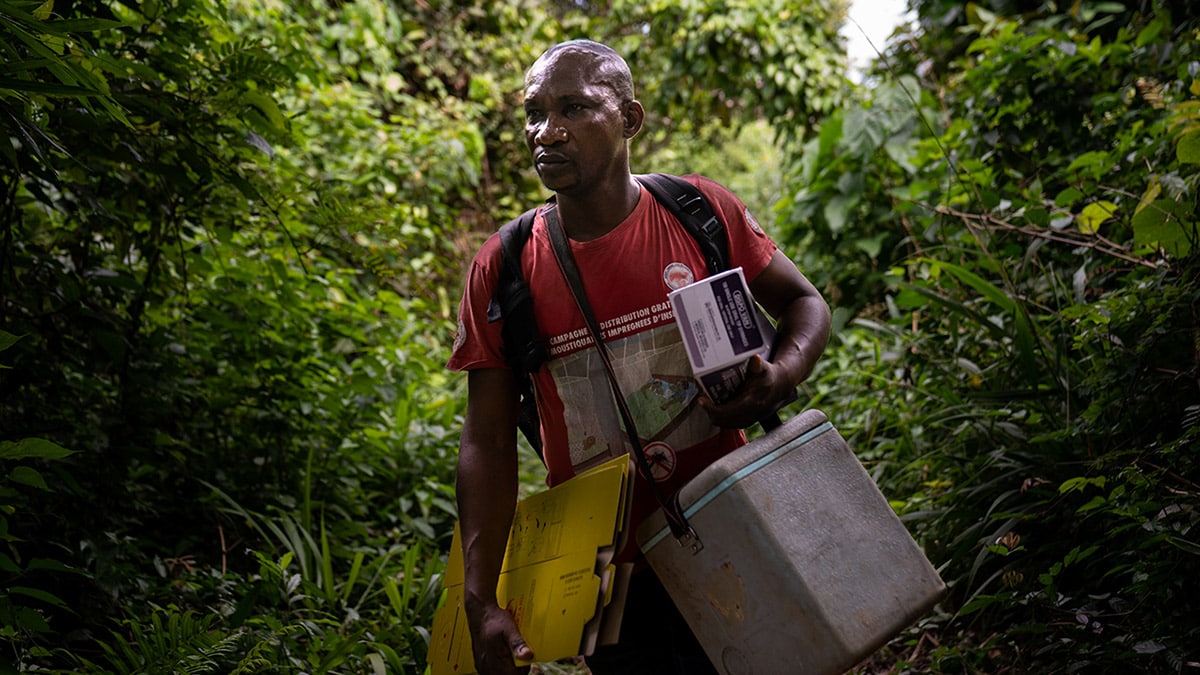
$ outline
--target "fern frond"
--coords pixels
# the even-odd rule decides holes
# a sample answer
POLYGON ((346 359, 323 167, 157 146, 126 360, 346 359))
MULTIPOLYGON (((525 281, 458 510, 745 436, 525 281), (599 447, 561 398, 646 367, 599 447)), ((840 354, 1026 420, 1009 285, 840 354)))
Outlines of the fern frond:
POLYGON ((127 634, 112 631, 112 642, 100 641, 99 645, 107 657, 112 670, 119 675, 151 672, 190 675, 212 675, 225 672, 228 661, 236 655, 245 636, 238 633, 223 635, 214 627, 220 617, 216 615, 200 615, 190 610, 181 612, 173 608, 154 612, 148 619, 128 619, 121 622, 127 634))

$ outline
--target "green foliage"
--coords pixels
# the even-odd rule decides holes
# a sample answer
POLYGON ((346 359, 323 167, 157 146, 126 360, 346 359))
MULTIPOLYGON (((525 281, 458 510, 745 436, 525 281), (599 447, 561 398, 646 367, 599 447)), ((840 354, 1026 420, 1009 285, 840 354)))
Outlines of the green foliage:
POLYGON ((655 146, 653 140, 638 138, 633 144, 631 161, 634 172, 659 171, 677 174, 693 173, 720 178, 721 182, 736 194, 767 227, 771 225, 773 211, 784 191, 781 172, 782 152, 774 140, 770 127, 764 123, 743 125, 729 143, 712 144, 709 134, 674 134, 667 145, 655 146))
POLYGON ((478 175, 483 143, 465 115, 348 78, 307 41, 300 12, 255 26, 236 6, 188 1, 167 7, 76 3, 74 17, 56 18, 48 2, 34 16, 17 6, 3 5, 6 55, 0 98, 10 159, 0 203, 0 322, 9 369, 0 372, 0 411, 4 472, 3 630, 18 668, 76 665, 131 672, 157 667, 200 672, 273 671, 279 663, 332 663, 366 650, 403 671, 424 659, 419 626, 433 615, 426 590, 437 578, 436 547, 452 524, 453 429, 461 409, 458 385, 442 372, 452 302, 441 287, 454 268, 455 215, 478 175), (261 593, 251 577, 263 573, 247 548, 304 552, 303 589, 323 591, 302 616, 273 610, 294 598, 261 593), (124 607, 159 606, 162 612, 126 620, 111 635, 68 651, 56 648, 69 635, 96 630, 124 607), (270 518, 252 523, 220 508, 219 492, 270 518), (407 572, 423 592, 388 598, 394 575, 407 572), (70 77, 96 91, 89 93, 40 84, 70 77), (391 627, 366 631, 361 616, 391 627), (373 646, 367 631, 390 644, 373 646))
POLYGON ((845 91, 835 29, 841 3, 628 2, 232 2, 189 0, 169 4, 0 2, 0 122, 5 170, 0 176, 0 432, 0 628, 16 671, 419 672, 454 517, 452 479, 464 381, 444 372, 462 266, 484 236, 542 195, 519 135, 522 69, 554 41, 583 35, 611 42, 630 56, 651 119, 635 148, 638 171, 705 172, 735 187, 761 215, 781 195, 775 232, 836 306, 840 330, 811 385, 812 403, 828 409, 952 587, 948 602, 876 658, 884 667, 932 672, 1041 672, 1079 669, 1177 672, 1197 660, 1198 442, 1196 209, 1200 95, 1195 69, 1200 18, 1187 2, 1038 4, 1031 2, 914 2, 923 32, 894 43, 864 88, 845 91))
POLYGON ((693 133, 704 130, 706 121, 730 122, 763 117, 783 138, 803 137, 811 120, 836 109, 841 102, 846 61, 837 34, 841 5, 833 2, 796 2, 791 0, 707 2, 659 0, 655 2, 613 2, 612 11, 616 21, 628 27, 625 36, 616 45, 630 56, 630 67, 646 81, 641 96, 649 111, 662 114, 667 129, 693 133), (648 40, 653 44, 669 46, 665 53, 638 48, 648 40))
MULTIPOLYGON (((0 80, 0 105, 6 114, 2 127, 10 138, 16 138, 37 156, 44 157, 54 144, 54 138, 44 134, 37 121, 38 104, 50 96, 76 102, 90 113, 108 116, 117 121, 128 124, 124 111, 112 98, 108 77, 115 74, 116 64, 111 60, 95 53, 89 33, 120 27, 120 22, 95 18, 70 21, 56 20, 52 15, 53 2, 2 2, 0 6, 0 42, 5 64, 5 77, 0 80)), ((17 151, 5 143, 2 151, 11 164, 18 161, 17 151)))
POLYGON ((928 672, 1072 672, 1076 670, 1174 672, 1197 660, 1197 468, 1194 454, 1200 407, 1196 342, 1200 279, 1194 250, 1199 179, 1186 140, 1194 131, 1198 16, 1177 4, 1142 13, 1118 3, 1093 3, 1056 14, 1049 6, 1015 17, 1011 3, 984 5, 920 2, 926 34, 893 47, 879 86, 864 92, 861 104, 829 117, 795 163, 797 190, 783 205, 788 233, 812 247, 802 257, 847 319, 813 385, 815 397, 836 419, 952 588, 943 609, 875 658, 928 672))
POLYGON ((200 617, 190 612, 168 614, 164 620, 163 614, 153 613, 146 627, 133 620, 123 622, 129 633, 129 641, 120 640, 116 648, 103 645, 114 672, 124 674, 147 672, 162 672, 200 674, 238 671, 247 672, 241 663, 231 671, 229 659, 236 653, 240 636, 220 637, 211 630, 217 616, 200 617))
MULTIPOLYGON (((0 552, 0 571, 4 571, 4 582, 0 586, 0 635, 13 642, 27 640, 36 635, 49 633, 51 629, 40 610, 47 606, 65 611, 69 607, 60 596, 46 589, 54 587, 47 580, 57 574, 79 574, 78 570, 54 557, 39 557, 26 560, 16 551, 22 539, 10 526, 10 518, 20 519, 28 514, 31 504, 36 504, 36 497, 28 492, 32 489, 43 493, 52 491, 37 463, 64 459, 72 452, 46 439, 31 437, 12 441, 0 440, 0 540, 5 546, 0 552)), ((0 330, 0 353, 20 341, 18 337, 0 330)))
POLYGON ((804 143, 785 183, 795 188, 777 204, 781 234, 795 243, 800 265, 834 305, 861 306, 877 296, 885 286, 886 262, 894 257, 904 241, 914 236, 912 221, 914 205, 897 192, 909 179, 919 152, 918 142, 924 134, 922 119, 928 104, 912 76, 880 83, 864 103, 834 112, 823 120, 817 134, 804 143))
MULTIPOLYGON (((637 47, 639 76, 652 83, 674 77, 667 34, 646 37, 644 12, 598 14, 577 3, 422 2, 410 7, 381 1, 265 3, 184 0, 176 3, 0 2, 0 123, 5 169, 0 176, 0 343, 8 368, 0 369, 0 568, 0 625, 15 669, 102 672, 416 672, 422 663, 452 523, 456 431, 464 404, 463 381, 444 372, 462 268, 483 235, 542 196, 518 132, 523 68, 552 43, 577 35, 609 36, 637 47)), ((781 5, 770 12, 792 11, 779 32, 757 21, 782 16, 747 6, 722 21, 698 20, 710 5, 679 4, 676 14, 709 34, 722 49, 693 64, 708 81, 672 105, 670 92, 651 84, 663 121, 721 89, 741 97, 737 116, 755 140, 753 154, 722 156, 729 128, 712 124, 705 132, 705 156, 678 170, 720 174, 723 161, 749 167, 772 157, 761 128, 749 123, 767 109, 779 119, 805 117, 831 101, 829 81, 812 75, 837 59, 826 14, 781 5), (783 93, 766 98, 745 87, 761 64, 785 68, 771 80, 783 93), (749 38, 765 45, 754 64, 726 70, 749 38)), ((764 184, 751 200, 765 209, 778 189, 764 184)))

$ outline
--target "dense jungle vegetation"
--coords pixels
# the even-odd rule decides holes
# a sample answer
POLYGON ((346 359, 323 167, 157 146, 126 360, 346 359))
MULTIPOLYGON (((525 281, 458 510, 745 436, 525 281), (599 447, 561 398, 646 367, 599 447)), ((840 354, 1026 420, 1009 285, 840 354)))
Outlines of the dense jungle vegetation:
POLYGON ((950 586, 945 602, 859 668, 863 673, 1200 672, 1200 280, 1196 219, 1200 160, 1200 6, 1188 0, 911 2, 913 25, 897 34, 861 83, 848 80, 837 32, 845 11, 839 0, 343 0, 0 0, 0 672, 175 673, 420 673, 455 515, 453 475, 465 380, 445 371, 463 268, 484 236, 544 195, 520 144, 521 71, 554 41, 589 35, 627 53, 652 119, 635 146, 635 171, 703 172, 735 188, 830 301, 837 321, 829 351, 795 407, 819 406, 834 420, 950 586))

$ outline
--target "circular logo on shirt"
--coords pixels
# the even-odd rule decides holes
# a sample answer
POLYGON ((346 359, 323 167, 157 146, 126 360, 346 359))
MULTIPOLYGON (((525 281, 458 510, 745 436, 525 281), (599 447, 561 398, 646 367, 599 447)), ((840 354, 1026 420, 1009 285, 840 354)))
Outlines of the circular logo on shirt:
POLYGON ((675 471, 677 460, 675 451, 668 444, 661 442, 652 442, 644 447, 644 452, 650 465, 652 475, 657 482, 665 481, 671 477, 675 471))
POLYGON ((678 262, 672 262, 664 269, 663 278, 666 285, 669 289, 674 290, 684 287, 694 281, 694 275, 691 269, 685 264, 678 262))

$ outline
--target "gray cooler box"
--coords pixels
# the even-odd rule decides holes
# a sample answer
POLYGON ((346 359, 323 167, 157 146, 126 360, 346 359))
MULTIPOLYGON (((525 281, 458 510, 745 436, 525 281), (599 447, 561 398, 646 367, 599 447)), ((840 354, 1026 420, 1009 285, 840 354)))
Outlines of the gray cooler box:
POLYGON ((699 543, 674 538, 660 509, 638 528, 636 540, 718 670, 728 675, 782 675, 844 672, 868 656, 935 605, 946 586, 836 429, 819 410, 808 410, 711 465, 678 492, 678 501, 699 543))

